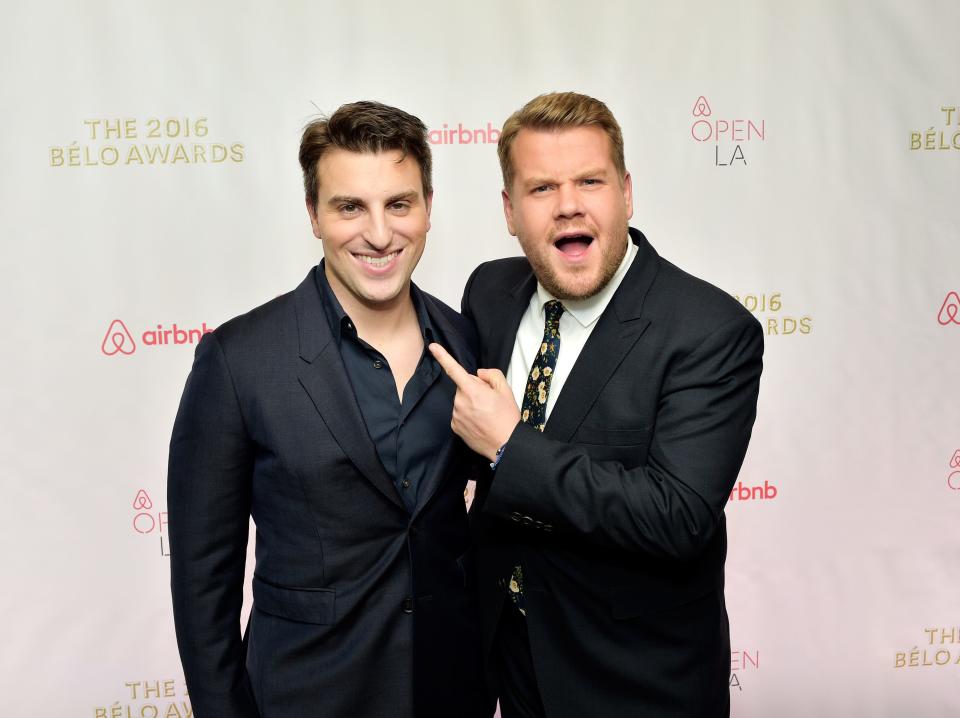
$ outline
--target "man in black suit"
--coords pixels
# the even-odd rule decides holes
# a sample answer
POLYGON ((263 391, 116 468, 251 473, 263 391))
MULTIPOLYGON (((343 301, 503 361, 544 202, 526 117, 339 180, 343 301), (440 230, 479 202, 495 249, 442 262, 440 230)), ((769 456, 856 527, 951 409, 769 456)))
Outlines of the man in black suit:
POLYGON ((307 126, 299 150, 313 234, 323 242, 324 259, 295 290, 222 325, 200 343, 176 419, 170 449, 168 488, 173 603, 178 645, 195 715, 199 718, 422 718, 484 715, 480 646, 470 575, 463 558, 468 542, 462 444, 449 429, 455 387, 424 347, 438 341, 468 367, 475 367, 473 327, 455 312, 413 285, 410 276, 424 249, 431 207, 431 157, 424 123, 403 111, 376 103, 359 101, 307 126), (257 529, 252 611, 243 639, 239 630, 249 518, 257 529))
POLYGON ((639 231, 627 226, 632 213, 632 182, 625 168, 621 129, 604 103, 572 92, 538 96, 507 120, 499 142, 506 221, 527 257, 483 263, 472 275, 464 292, 463 313, 475 321, 482 348, 476 377, 437 346, 431 348, 458 385, 452 424, 467 444, 491 463, 489 477, 480 482, 471 514, 476 524, 481 608, 487 671, 506 718, 620 718, 720 717, 729 715, 729 630, 724 601, 725 504, 744 458, 756 412, 763 344, 760 324, 730 296, 662 259, 639 231))

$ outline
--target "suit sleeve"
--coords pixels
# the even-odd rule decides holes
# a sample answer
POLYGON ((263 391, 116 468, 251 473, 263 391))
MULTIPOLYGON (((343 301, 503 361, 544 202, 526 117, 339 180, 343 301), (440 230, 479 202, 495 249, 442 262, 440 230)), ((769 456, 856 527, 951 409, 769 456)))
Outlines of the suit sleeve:
POLYGON ((195 716, 199 718, 255 718, 259 715, 247 682, 240 623, 251 498, 252 446, 244 427, 237 396, 222 347, 215 334, 208 334, 200 342, 179 408, 171 440, 168 470, 168 508, 170 539, 171 585, 178 646, 195 716))
POLYGON ((693 351, 675 363, 664 379, 646 465, 627 470, 620 462, 592 460, 584 448, 549 438, 523 422, 516 427, 494 476, 483 511, 510 520, 525 517, 550 526, 555 533, 572 534, 593 544, 646 553, 662 558, 684 560, 694 558, 707 546, 715 531, 745 455, 755 417, 762 363, 763 337, 760 325, 750 315, 739 315, 712 332, 693 351))

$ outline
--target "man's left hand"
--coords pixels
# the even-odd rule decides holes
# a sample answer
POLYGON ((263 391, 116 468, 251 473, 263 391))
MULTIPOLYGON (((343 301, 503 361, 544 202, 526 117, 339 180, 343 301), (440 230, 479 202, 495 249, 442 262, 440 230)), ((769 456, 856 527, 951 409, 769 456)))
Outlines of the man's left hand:
POLYGON ((440 344, 432 343, 429 348, 434 357, 457 387, 451 423, 452 430, 475 452, 493 461, 499 448, 506 443, 520 420, 520 413, 510 388, 502 372, 496 369, 479 369, 476 376, 469 374, 440 344))

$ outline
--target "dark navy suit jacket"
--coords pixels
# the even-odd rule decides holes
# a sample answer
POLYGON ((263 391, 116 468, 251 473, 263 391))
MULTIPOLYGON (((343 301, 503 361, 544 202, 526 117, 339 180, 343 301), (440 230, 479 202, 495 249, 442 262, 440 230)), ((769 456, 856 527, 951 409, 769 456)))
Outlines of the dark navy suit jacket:
MULTIPOLYGON (((542 433, 522 422, 516 427, 494 474, 480 483, 471 513, 477 529, 482 624, 488 653, 494 637, 513 565, 522 562, 527 623, 538 685, 549 718, 718 718, 729 714, 729 631, 724 599, 725 523, 723 509, 743 460, 755 418, 764 341, 760 324, 728 294, 687 274, 661 258, 640 231, 629 230, 638 253, 566 379, 542 433)), ((518 325, 537 284, 528 261, 517 257, 482 264, 471 277, 464 294, 463 313, 476 322, 481 344, 480 365, 507 370, 518 325)))
MULTIPOLYGON (((416 507, 409 512, 381 463, 367 431, 324 312, 314 268, 297 289, 223 325, 201 341, 179 408, 170 447, 168 489, 173 605, 179 649, 195 715, 199 718, 437 717, 490 715, 483 703, 479 642, 467 554, 468 530, 463 498, 466 476, 463 443, 451 433, 420 488, 416 507), (253 516, 257 531, 253 607, 245 636, 241 639, 240 618, 249 517, 253 516)), ((470 371, 475 371, 472 327, 451 309, 424 293, 425 308, 448 350, 470 371)))

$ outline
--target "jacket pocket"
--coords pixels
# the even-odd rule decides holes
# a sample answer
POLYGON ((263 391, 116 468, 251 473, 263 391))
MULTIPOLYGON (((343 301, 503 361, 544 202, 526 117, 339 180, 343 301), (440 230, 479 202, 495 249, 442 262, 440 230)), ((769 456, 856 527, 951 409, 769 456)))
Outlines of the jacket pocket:
POLYGON ((327 588, 293 588, 274 585, 254 576, 252 582, 253 602, 254 608, 268 614, 293 621, 322 625, 330 625, 334 623, 335 615, 335 590, 327 588))

